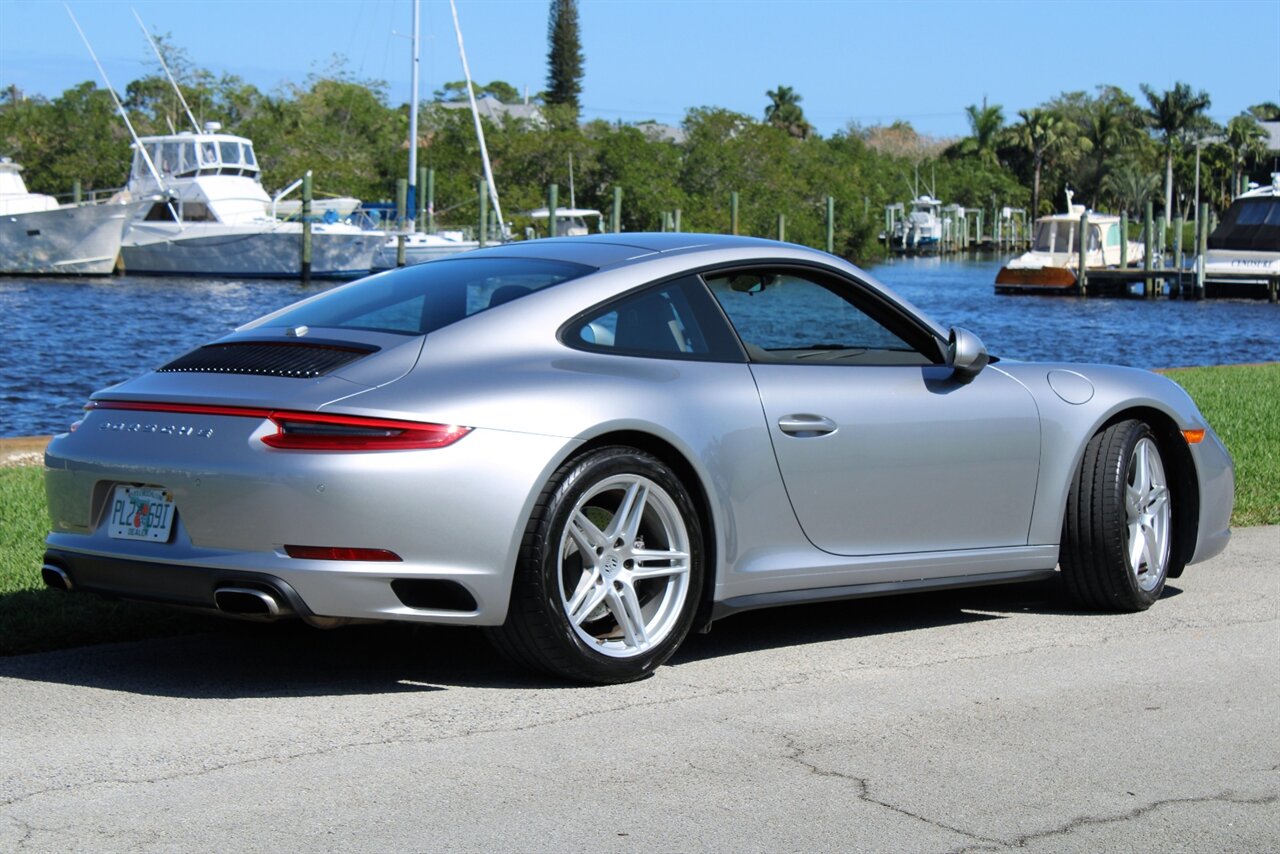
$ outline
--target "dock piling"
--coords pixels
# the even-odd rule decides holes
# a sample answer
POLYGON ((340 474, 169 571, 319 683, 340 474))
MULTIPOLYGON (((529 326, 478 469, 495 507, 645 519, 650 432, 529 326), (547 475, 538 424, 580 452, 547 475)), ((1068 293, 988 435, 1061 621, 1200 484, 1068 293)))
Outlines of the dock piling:
POLYGON ((406 238, 404 230, 406 216, 408 183, 407 179, 401 178, 396 181, 396 216, 397 240, 396 263, 397 268, 405 266, 405 242, 406 238))
POLYGON ((1153 264, 1154 230, 1153 203, 1149 200, 1146 205, 1143 230, 1144 248, 1143 269, 1145 274, 1143 288, 1144 297, 1149 298, 1154 295, 1154 281, 1150 274, 1153 264))
POLYGON ((425 167, 420 167, 418 171, 418 186, 424 188, 424 192, 419 192, 416 197, 417 207, 415 221, 417 231, 422 232, 427 231, 426 217, 427 203, 427 196, 425 189, 428 183, 428 169, 425 167))
POLYGON ((778 234, 777 240, 785 242, 785 214, 779 213, 777 222, 778 234))
POLYGON ((302 227, 301 278, 303 286, 310 284, 311 278, 312 254, 312 228, 311 221, 313 190, 313 177, 310 169, 303 176, 301 205, 302 227))
POLYGON ((1207 248, 1207 238, 1209 230, 1209 203, 1202 203, 1198 212, 1197 233, 1197 267, 1195 293, 1195 298, 1199 300, 1205 298, 1205 274, 1204 265, 1207 248))
POLYGON ((1173 219, 1173 266, 1176 272, 1176 278, 1172 280, 1170 296, 1173 300, 1183 297, 1183 217, 1179 214, 1173 219))
POLYGON ((1078 253, 1077 286, 1079 296, 1083 297, 1087 295, 1087 285, 1088 281, 1087 262, 1088 240, 1089 234, 1088 215, 1087 211, 1081 214, 1078 235, 1078 253))
POLYGON ((735 236, 739 234, 739 195, 738 191, 732 191, 730 198, 730 233, 735 236))
POLYGON ((479 222, 478 245, 482 249, 487 245, 488 231, 489 207, 488 184, 486 179, 480 178, 478 182, 479 210, 479 222))
POLYGON ((435 188, 435 172, 434 168, 428 168, 425 182, 426 190, 426 202, 427 230, 433 234, 435 231, 435 206, 434 202, 435 188))
POLYGON ((622 187, 614 186, 612 195, 611 226, 612 233, 621 233, 621 216, 622 194, 622 187))
POLYGON ((559 192, 558 184, 552 183, 548 189, 548 237, 553 237, 557 236, 557 220, 559 192))
POLYGON ((826 217, 825 250, 828 254, 833 254, 834 250, 834 198, 829 195, 826 198, 826 217))

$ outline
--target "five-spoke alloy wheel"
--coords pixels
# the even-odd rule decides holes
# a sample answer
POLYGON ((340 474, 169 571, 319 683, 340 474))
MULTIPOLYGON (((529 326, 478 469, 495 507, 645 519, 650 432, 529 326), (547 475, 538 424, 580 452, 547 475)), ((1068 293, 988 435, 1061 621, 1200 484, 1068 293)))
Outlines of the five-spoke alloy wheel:
POLYGON ((570 461, 555 474, 543 493, 526 532, 506 624, 490 633, 499 649, 516 660, 571 679, 601 683, 632 681, 650 673, 673 653, 687 633, 697 607, 703 577, 702 530, 687 490, 670 468, 652 456, 631 448, 608 446, 570 461))

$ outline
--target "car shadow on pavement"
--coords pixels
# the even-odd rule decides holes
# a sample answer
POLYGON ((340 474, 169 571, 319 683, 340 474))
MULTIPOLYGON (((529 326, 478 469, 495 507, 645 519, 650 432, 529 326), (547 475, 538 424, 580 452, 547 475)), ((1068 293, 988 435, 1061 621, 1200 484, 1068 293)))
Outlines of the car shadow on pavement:
MULTIPOLYGON (((478 629, 398 624, 353 626, 323 632, 295 622, 261 624, 224 621, 206 633, 76 648, 46 653, 0 658, 0 678, 66 684, 146 695, 207 699, 332 696, 439 691, 454 687, 560 689, 581 687, 520 670, 497 655, 478 629)), ((1066 609, 1056 583, 1046 582, 791 606, 743 613, 716 623, 710 634, 692 634, 671 662, 676 665, 752 651, 903 632, 995 619, 1014 613, 1088 613, 1066 609)), ((1167 587, 1166 597, 1181 592, 1167 587)))

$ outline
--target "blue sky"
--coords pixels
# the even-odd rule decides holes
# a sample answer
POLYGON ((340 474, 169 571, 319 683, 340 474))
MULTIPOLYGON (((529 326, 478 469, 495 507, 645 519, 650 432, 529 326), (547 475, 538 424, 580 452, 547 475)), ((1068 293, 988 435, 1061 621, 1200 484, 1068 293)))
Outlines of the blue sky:
MULTIPOLYGON (((1117 84, 1141 100, 1140 82, 1162 91, 1182 80, 1211 94, 1211 116, 1222 122, 1254 102, 1280 101, 1280 0, 1094 0, 1022 2, 792 0, 579 0, 585 62, 584 117, 678 123, 688 108, 709 104, 761 117, 768 90, 784 84, 801 93, 807 117, 826 136, 853 122, 869 125, 904 119, 931 136, 958 136, 968 132, 963 107, 983 100, 1003 105, 1007 120, 1061 92, 1117 84)), ((411 0, 72 0, 71 5, 117 88, 149 71, 152 55, 129 9, 134 7, 151 31, 170 34, 196 64, 218 73, 233 73, 269 92, 324 68, 336 53, 358 77, 386 80, 393 104, 408 101, 411 0)), ((97 74, 63 7, 53 0, 0 0, 0 84, 51 97, 97 74)), ((547 2, 543 0, 457 0, 471 68, 478 81, 500 79, 535 92, 545 87, 547 2)), ((447 1, 423 0, 422 94, 462 76, 447 1)))

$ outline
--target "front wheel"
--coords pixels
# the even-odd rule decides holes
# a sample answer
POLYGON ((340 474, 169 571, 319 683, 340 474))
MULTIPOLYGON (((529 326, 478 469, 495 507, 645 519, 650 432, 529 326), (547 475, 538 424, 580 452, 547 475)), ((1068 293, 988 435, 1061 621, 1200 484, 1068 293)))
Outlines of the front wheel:
POLYGON ((569 679, 597 683, 627 682, 648 675, 670 656, 686 636, 696 611, 703 578, 702 531, 689 494, 672 470, 656 458, 635 449, 608 446, 567 462, 551 479, 539 499, 522 544, 506 624, 489 632, 497 648, 513 660, 569 679))
POLYGON ((1169 573, 1172 547, 1172 497, 1158 444, 1148 424, 1131 419, 1109 427, 1091 438, 1069 496, 1063 535, 1061 566, 1067 589, 1080 604, 1102 610, 1143 611, 1160 597, 1169 573))

